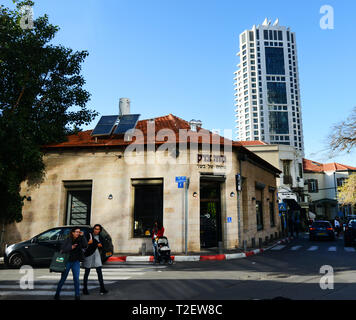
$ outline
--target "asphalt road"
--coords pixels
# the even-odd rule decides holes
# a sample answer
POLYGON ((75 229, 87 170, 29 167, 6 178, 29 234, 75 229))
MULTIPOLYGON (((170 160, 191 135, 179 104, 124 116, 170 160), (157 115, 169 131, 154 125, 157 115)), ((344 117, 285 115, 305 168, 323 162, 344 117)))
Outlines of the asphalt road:
MULTIPOLYGON (((344 248, 342 238, 335 241, 316 241, 310 242, 306 236, 302 236, 286 245, 279 245, 261 254, 242 259, 219 261, 185 262, 176 263, 171 266, 154 266, 150 264, 115 264, 105 265, 104 272, 104 279, 110 292, 106 295, 100 296, 95 270, 91 274, 89 286, 91 294, 87 296, 82 296, 82 300, 225 300, 240 300, 271 299, 279 297, 295 300, 354 300, 356 296, 356 248, 344 248)), ((50 274, 46 268, 34 268, 34 288, 26 289, 28 273, 22 273, 18 270, 0 269, 0 299, 33 299, 46 300, 53 299, 54 292, 59 278, 59 274, 50 274)), ((62 293, 62 300, 73 300, 73 284, 70 273, 62 293)))

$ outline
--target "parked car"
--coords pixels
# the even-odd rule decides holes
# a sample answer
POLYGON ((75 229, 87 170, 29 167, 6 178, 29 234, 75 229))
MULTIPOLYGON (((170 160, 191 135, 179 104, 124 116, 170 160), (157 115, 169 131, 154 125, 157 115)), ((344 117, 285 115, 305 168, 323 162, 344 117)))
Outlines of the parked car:
MULTIPOLYGON (((35 236, 29 240, 7 246, 5 250, 4 262, 7 267, 14 268, 18 268, 25 264, 28 265, 45 265, 49 266, 54 252, 59 251, 64 240, 68 237, 73 226, 62 226, 60 227, 52 228, 41 233, 35 236)), ((104 228, 101 234, 104 240, 102 244, 101 255, 102 262, 105 262, 109 257, 113 255, 113 244, 110 236, 104 228)), ((92 231, 92 227, 85 225, 78 226, 85 235, 92 231)))
POLYGON ((331 240, 335 240, 335 233, 333 228, 330 222, 328 221, 315 221, 311 226, 309 229, 309 238, 311 241, 315 240, 319 238, 327 238, 331 240))
POLYGON ((344 235, 344 246, 347 247, 348 247, 354 244, 356 239, 356 219, 351 219, 353 220, 349 220, 347 225, 345 226, 344 235))

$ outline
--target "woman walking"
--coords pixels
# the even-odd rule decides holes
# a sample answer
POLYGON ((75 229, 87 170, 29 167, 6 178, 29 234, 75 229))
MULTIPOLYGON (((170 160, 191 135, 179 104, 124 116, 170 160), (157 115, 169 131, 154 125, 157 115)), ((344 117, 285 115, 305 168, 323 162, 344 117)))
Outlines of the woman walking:
POLYGON ((91 268, 95 268, 97 273, 100 286, 100 294, 105 294, 109 292, 105 289, 102 272, 102 263, 99 248, 102 248, 102 236, 101 238, 102 225, 96 224, 93 228, 93 233, 88 235, 89 239, 88 239, 88 247, 85 253, 86 257, 84 261, 83 266, 85 269, 83 288, 83 294, 89 295, 88 286, 88 279, 90 272, 91 268))
POLYGON ((70 232, 70 236, 65 240, 60 250, 64 253, 69 253, 69 257, 66 264, 66 268, 62 275, 57 287, 56 293, 54 299, 59 300, 62 287, 68 275, 70 270, 72 270, 75 292, 75 299, 80 301, 80 285, 79 281, 80 269, 80 262, 84 261, 84 249, 87 248, 87 241, 79 227, 73 227, 70 232))

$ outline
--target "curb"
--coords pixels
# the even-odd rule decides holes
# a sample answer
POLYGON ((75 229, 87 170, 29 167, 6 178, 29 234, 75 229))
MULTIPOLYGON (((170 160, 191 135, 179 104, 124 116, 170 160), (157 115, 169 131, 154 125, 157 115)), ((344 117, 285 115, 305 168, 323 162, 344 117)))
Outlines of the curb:
MULTIPOLYGON (((256 249, 251 251, 239 253, 226 254, 206 255, 189 256, 181 255, 171 256, 172 260, 176 262, 190 262, 195 261, 193 262, 202 261, 219 261, 237 259, 249 257, 263 252, 269 250, 275 246, 279 244, 283 244, 288 243, 294 239, 293 237, 288 237, 281 240, 266 248, 260 249, 256 249)), ((154 256, 112 256, 107 261, 108 263, 115 262, 154 262, 154 256)))

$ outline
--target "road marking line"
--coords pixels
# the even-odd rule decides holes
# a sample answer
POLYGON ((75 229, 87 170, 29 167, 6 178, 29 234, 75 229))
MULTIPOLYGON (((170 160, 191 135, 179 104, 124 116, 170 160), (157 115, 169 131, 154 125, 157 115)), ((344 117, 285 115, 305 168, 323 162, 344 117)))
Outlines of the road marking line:
POLYGON ((337 251, 337 250, 336 246, 332 246, 328 248, 328 251, 335 251, 333 252, 337 251))
MULTIPOLYGON (((126 280, 130 278, 131 277, 126 277, 118 276, 116 277, 111 275, 109 276, 102 276, 104 277, 104 281, 107 280, 126 280)), ((61 276, 62 275, 46 275, 42 276, 38 276, 37 278, 40 279, 49 279, 60 280, 61 276)), ((89 276, 89 280, 93 280, 97 279, 96 275, 94 276, 93 274, 93 277, 89 276)))
POLYGON ((314 251, 318 250, 319 247, 317 246, 311 246, 311 247, 306 250, 309 251, 314 251))
POLYGON ((344 250, 348 252, 355 252, 355 248, 351 247, 344 247, 344 250))
POLYGON ((285 245, 278 245, 274 247, 270 250, 274 250, 277 251, 275 250, 280 250, 284 248, 285 247, 287 246, 285 245))
MULTIPOLYGON (((32 291, 28 290, 23 290, 19 291, 0 291, 0 296, 3 295, 3 296, 20 295, 34 295, 39 296, 43 295, 47 296, 49 295, 54 296, 55 292, 53 291, 46 291, 36 290, 32 291)), ((73 290, 71 291, 61 291, 60 296, 74 296, 74 294, 73 290)))
POLYGON ((295 251, 301 248, 303 246, 300 245, 295 246, 291 247, 291 250, 294 251, 295 251))

